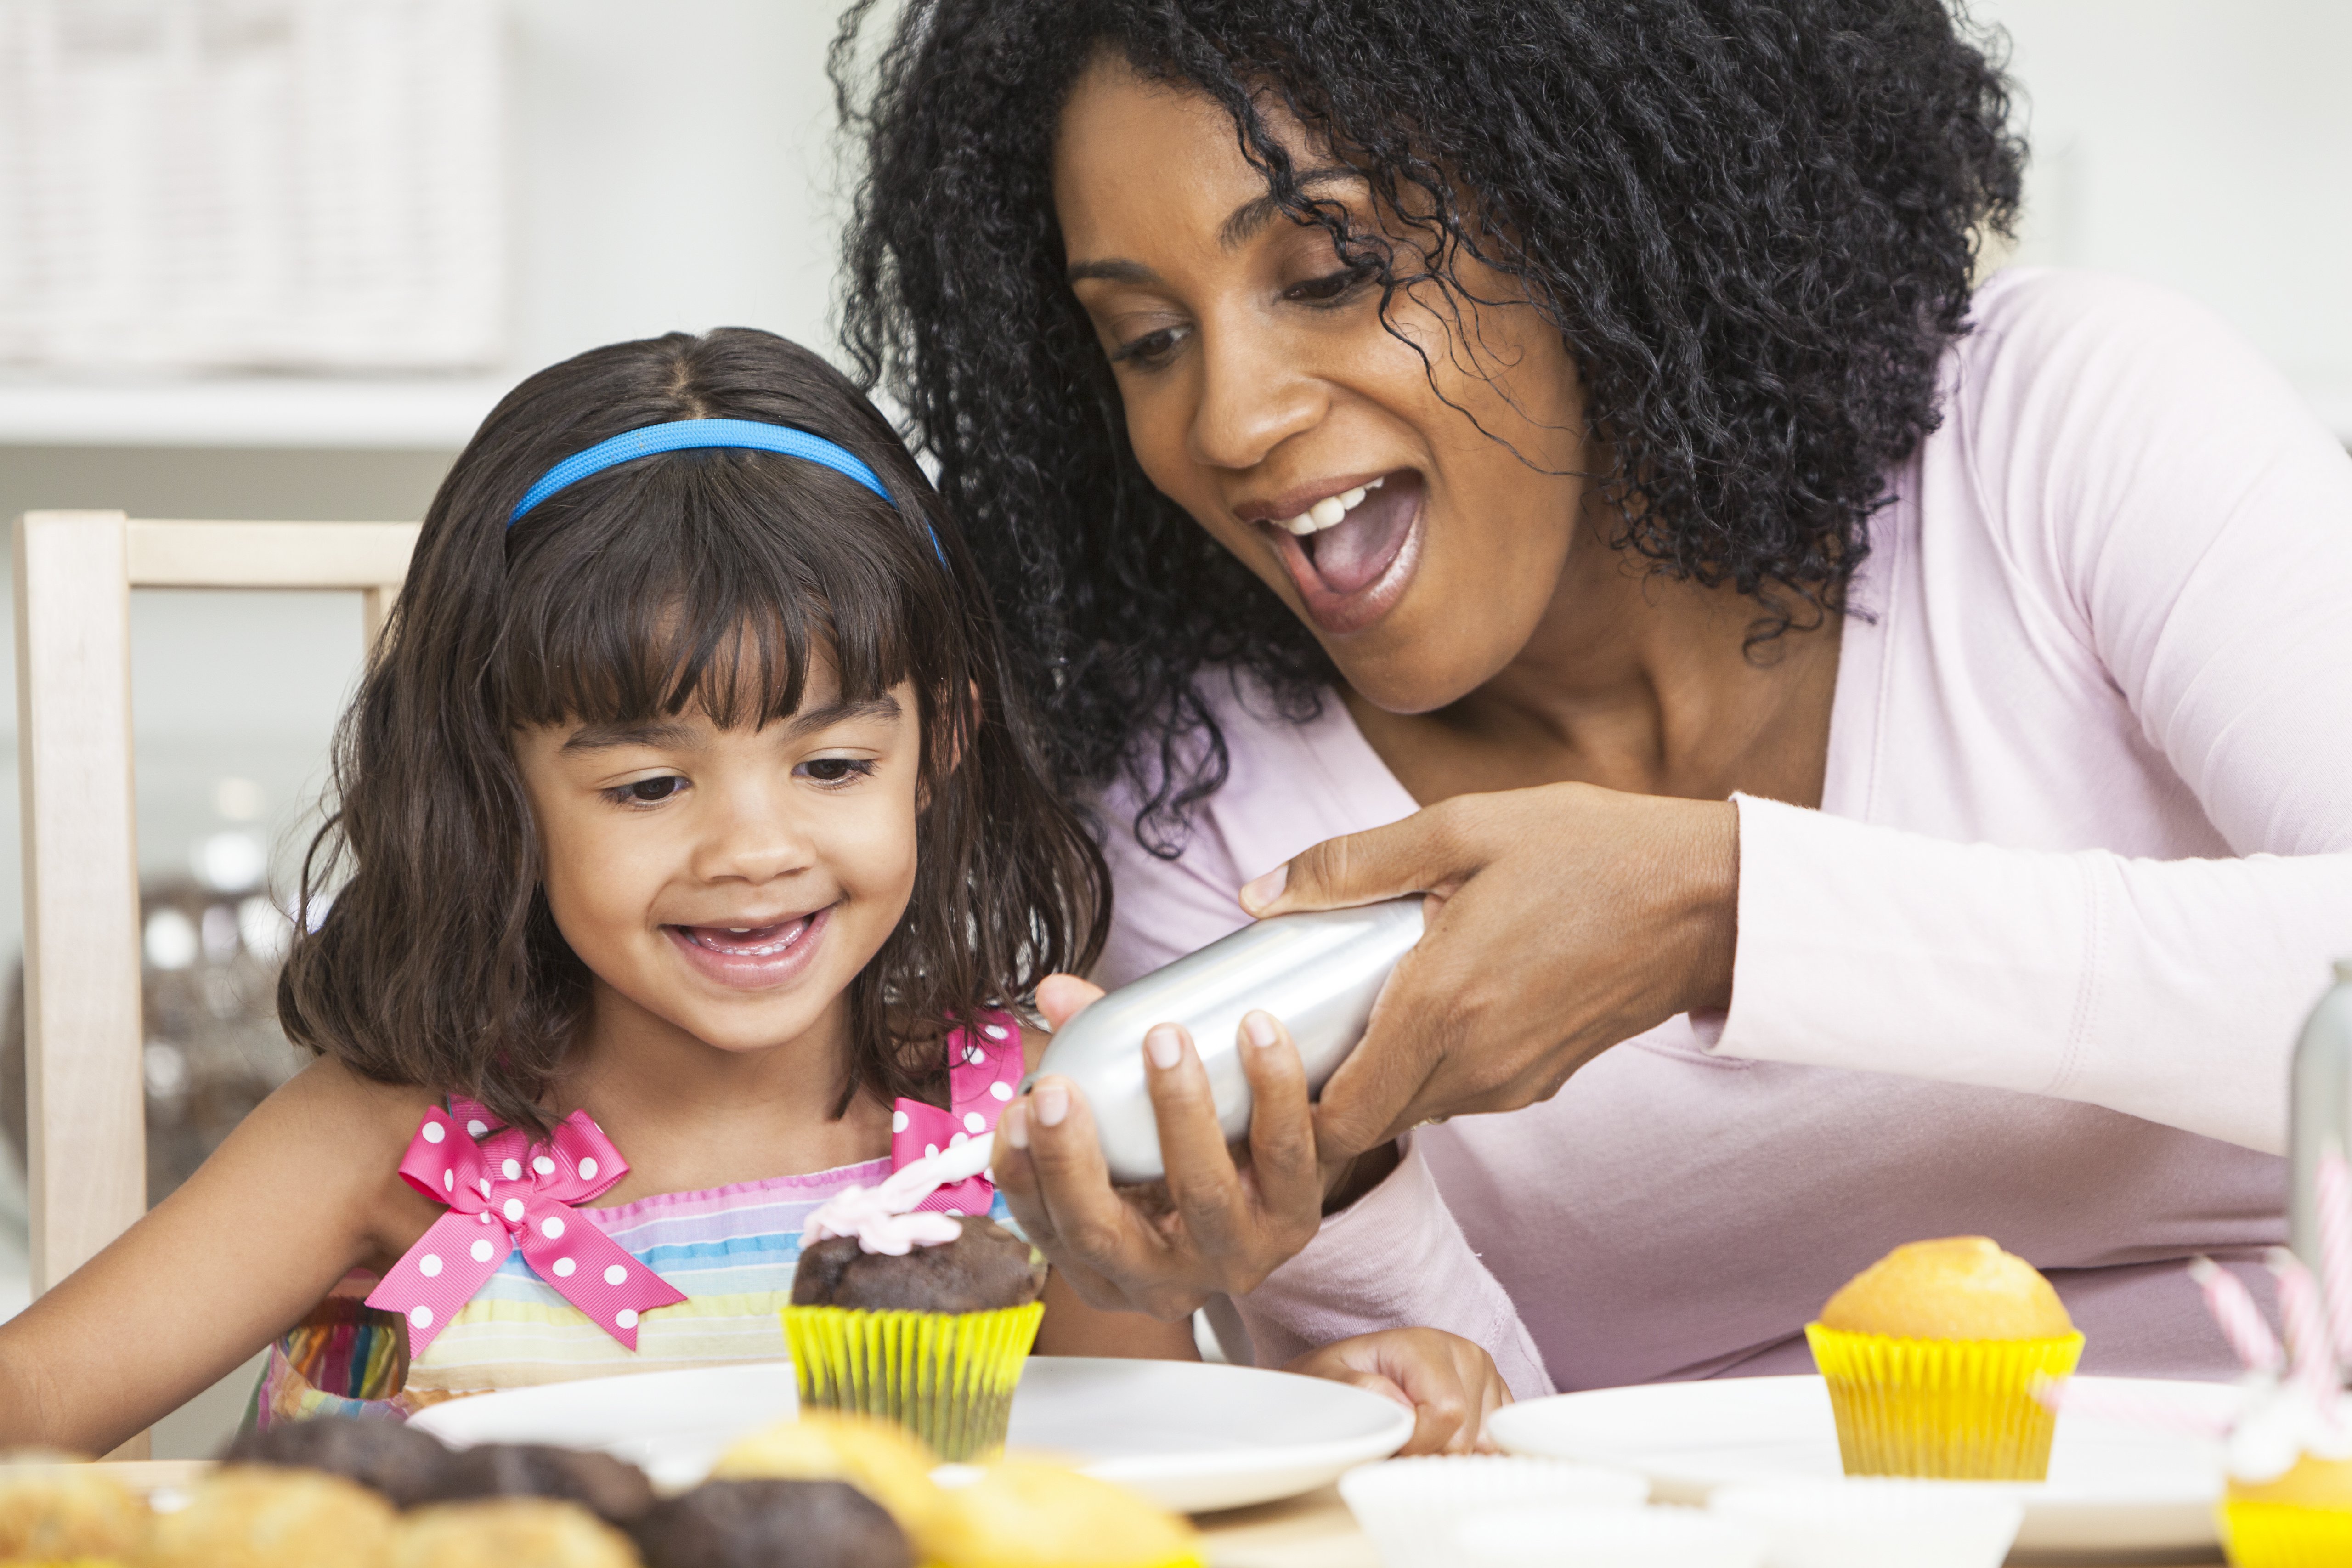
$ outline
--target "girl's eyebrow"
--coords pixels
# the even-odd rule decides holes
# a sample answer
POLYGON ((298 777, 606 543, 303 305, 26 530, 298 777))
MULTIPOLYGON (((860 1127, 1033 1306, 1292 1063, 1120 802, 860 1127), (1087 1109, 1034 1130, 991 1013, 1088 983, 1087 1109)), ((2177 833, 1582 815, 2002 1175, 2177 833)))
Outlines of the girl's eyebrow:
POLYGON ((564 742, 560 750, 567 754, 632 746, 675 748, 688 743, 691 732, 688 725, 672 721, 651 721, 636 722, 604 722, 583 725, 564 742))
POLYGON ((886 692, 875 696, 854 700, 839 700, 825 705, 796 713, 787 723, 787 733, 796 735, 848 721, 865 719, 894 721, 901 715, 902 708, 895 698, 886 692))

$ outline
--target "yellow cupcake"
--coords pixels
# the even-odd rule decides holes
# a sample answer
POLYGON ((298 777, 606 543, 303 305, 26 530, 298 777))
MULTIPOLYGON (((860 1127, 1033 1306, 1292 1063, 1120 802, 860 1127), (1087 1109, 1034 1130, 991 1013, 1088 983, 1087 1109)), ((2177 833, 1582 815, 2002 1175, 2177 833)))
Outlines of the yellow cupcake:
POLYGON ((1830 1393, 1845 1471, 1852 1475, 1895 1475, 1971 1479, 2043 1479, 2046 1476, 2055 1415, 2035 1394, 2045 1383, 2072 1374, 2084 1343, 2056 1293, 2032 1267, 1983 1237, 1920 1241, 1897 1248, 1838 1290, 1806 1333, 1830 1393))
POLYGON ((187 1507, 156 1517, 144 1552, 134 1560, 144 1568, 383 1568, 394 1515, 391 1505, 378 1494, 347 1479, 321 1472, 288 1468, 232 1466, 217 1469, 192 1489, 187 1507))
POLYGON ((385 1568, 639 1568, 639 1557, 631 1541, 576 1504, 541 1498, 506 1497, 421 1508, 404 1516, 393 1533, 385 1568))
POLYGON ((1117 1487, 1058 1465, 1034 1459, 1010 1458, 985 1466, 978 1480, 944 1489, 945 1502, 918 1544, 937 1568, 1202 1568, 1200 1540, 1190 1523, 1117 1487))
POLYGON ((145 1506, 100 1469, 85 1464, 39 1463, 0 1467, 0 1562, 54 1563, 121 1558, 135 1550, 144 1539, 152 1517, 145 1506))
POLYGON ((933 1455, 900 1426, 877 1418, 811 1411, 738 1442, 724 1454, 712 1472, 713 1479, 838 1479, 856 1487, 888 1511, 910 1539, 920 1538, 945 1497, 931 1479, 933 1455))
POLYGON ((2337 1568, 2352 1560, 2352 1459, 2329 1459, 2305 1455, 2286 1474, 2268 1482, 2229 1481, 2221 1511, 2222 1532, 2231 1563, 2239 1568, 2337 1568))

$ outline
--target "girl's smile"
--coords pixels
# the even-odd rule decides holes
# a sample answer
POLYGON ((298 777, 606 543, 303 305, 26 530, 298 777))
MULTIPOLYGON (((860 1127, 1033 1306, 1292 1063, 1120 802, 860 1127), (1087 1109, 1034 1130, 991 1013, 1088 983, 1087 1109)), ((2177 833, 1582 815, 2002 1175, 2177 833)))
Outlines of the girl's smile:
POLYGON ((667 925, 662 928, 698 972, 724 985, 753 990, 785 984, 809 965, 820 944, 833 904, 803 915, 748 924, 667 925))

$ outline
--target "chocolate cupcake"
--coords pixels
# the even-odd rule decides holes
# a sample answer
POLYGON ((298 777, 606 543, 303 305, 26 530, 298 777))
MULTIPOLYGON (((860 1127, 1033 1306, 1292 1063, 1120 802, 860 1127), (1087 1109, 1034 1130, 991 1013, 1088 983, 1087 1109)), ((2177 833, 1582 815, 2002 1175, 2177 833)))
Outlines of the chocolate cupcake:
POLYGON ((829 1306, 853 1310, 966 1313, 1021 1306, 1038 1299, 1046 1277, 1046 1266, 1026 1241, 986 1219, 960 1219, 961 1233, 951 1242, 914 1247, 901 1256, 866 1252, 856 1237, 835 1237, 804 1247, 793 1279, 792 1300, 799 1306, 829 1306))
POLYGON ((573 1503, 610 1523, 627 1527, 654 1506, 655 1497, 646 1477, 636 1468, 604 1453, 537 1445, 488 1444, 450 1453, 430 1500, 449 1502, 499 1497, 531 1497, 573 1503))
POLYGON ((444 1472, 455 1456, 431 1435, 395 1421, 320 1415, 241 1433, 220 1458, 223 1463, 317 1470, 350 1479, 383 1495, 397 1508, 406 1509, 443 1495, 444 1472))
POLYGON ((770 1568, 787 1562, 796 1568, 912 1568, 913 1553, 906 1536, 888 1512, 854 1486, 833 1480, 750 1479, 709 1481, 683 1496, 657 1504, 638 1524, 635 1534, 646 1568, 770 1568))

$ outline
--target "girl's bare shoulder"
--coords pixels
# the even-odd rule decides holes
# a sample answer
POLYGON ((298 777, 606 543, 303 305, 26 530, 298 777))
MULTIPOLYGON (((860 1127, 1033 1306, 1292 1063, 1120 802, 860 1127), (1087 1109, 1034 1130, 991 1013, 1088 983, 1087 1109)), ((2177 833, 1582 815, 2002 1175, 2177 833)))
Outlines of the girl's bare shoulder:
POLYGON ((347 1158, 387 1148, 395 1163, 416 1131, 425 1110, 441 1102, 442 1097, 422 1087, 385 1084, 362 1076, 334 1058, 321 1058, 301 1068, 255 1111, 289 1136, 333 1139, 345 1149, 347 1158))

